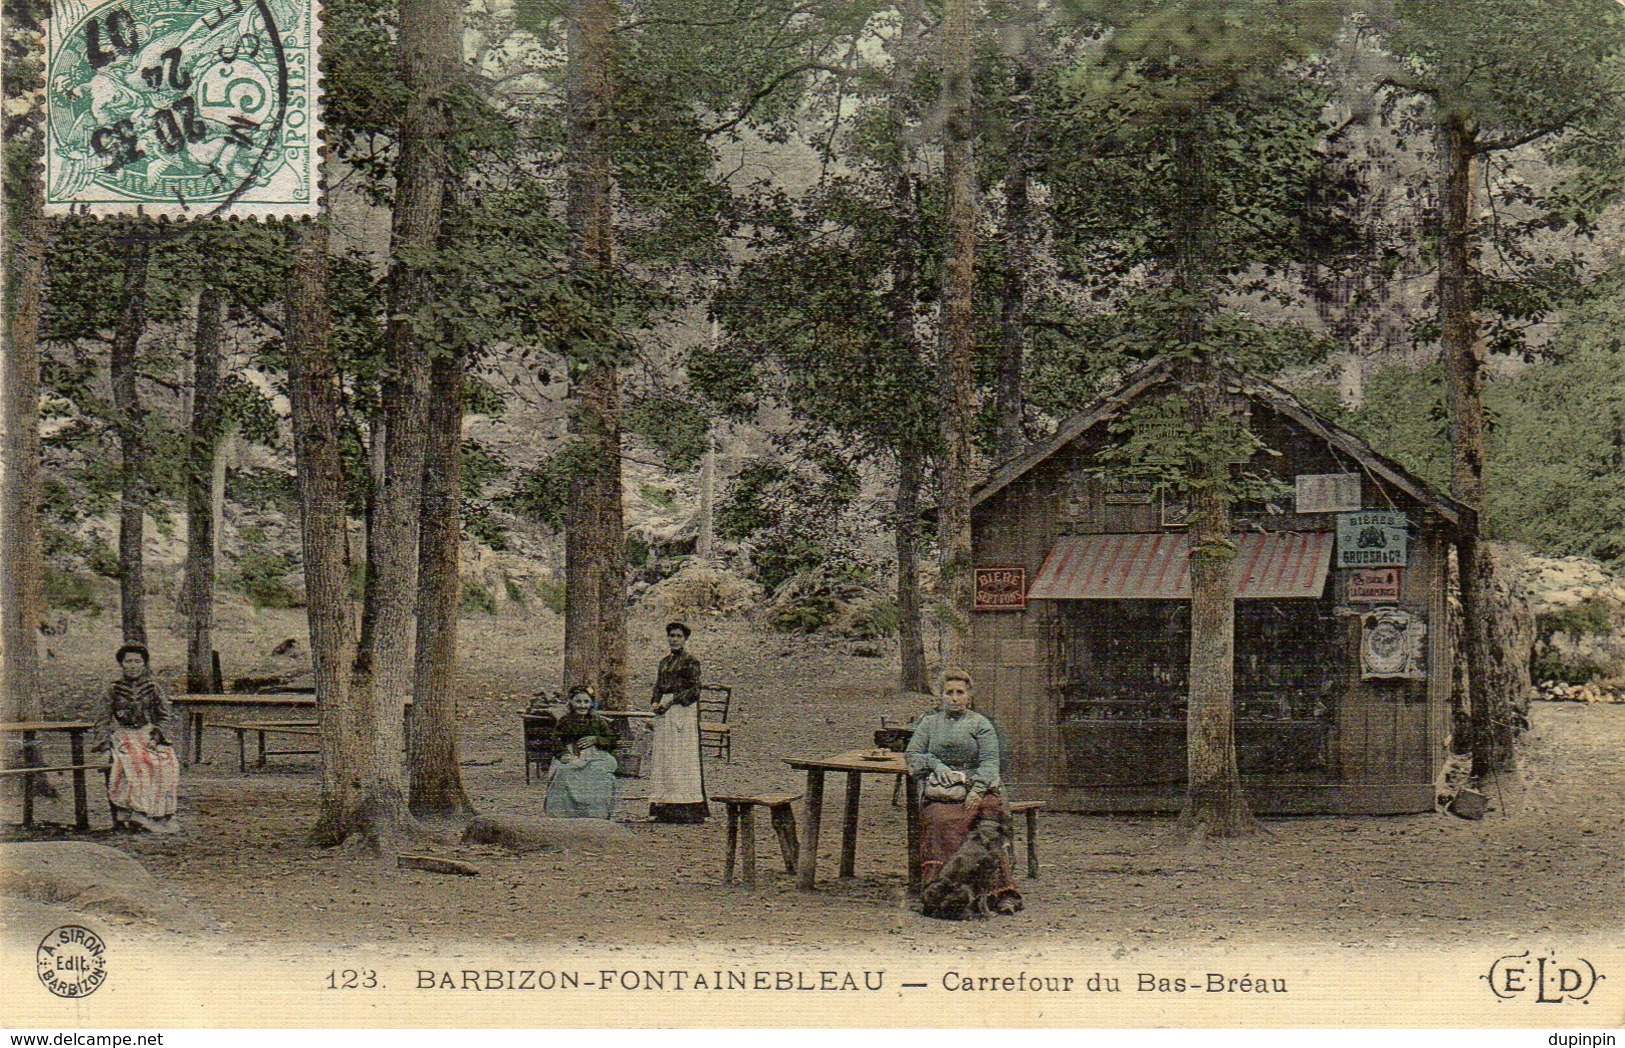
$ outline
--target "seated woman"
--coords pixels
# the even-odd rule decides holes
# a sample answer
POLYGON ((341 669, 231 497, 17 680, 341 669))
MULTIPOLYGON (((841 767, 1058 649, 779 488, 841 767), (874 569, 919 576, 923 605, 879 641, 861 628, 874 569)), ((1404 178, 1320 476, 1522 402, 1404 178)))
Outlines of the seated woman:
MULTIPOLYGON (((998 736, 990 719, 970 709, 972 681, 968 672, 952 668, 944 674, 940 709, 919 719, 905 753, 909 773, 923 783, 920 822, 921 879, 929 885, 960 850, 979 819, 1000 820, 1007 826, 1009 814, 1001 795, 1000 758, 998 736)), ((983 899, 974 900, 978 908, 1005 914, 1014 913, 1023 905, 1001 847, 998 875, 983 899)))
POLYGON ((115 655, 123 674, 111 686, 96 725, 96 751, 109 750, 112 758, 108 789, 115 828, 164 833, 175 832, 180 763, 171 741, 178 736, 171 701, 165 690, 150 676, 148 650, 140 644, 125 644, 115 655))
POLYGON ((616 772, 618 764, 612 753, 617 741, 616 731, 608 720, 596 714, 596 699, 589 688, 579 687, 572 691, 566 713, 559 719, 555 731, 561 748, 550 765, 544 811, 550 817, 612 819, 616 801, 616 772))

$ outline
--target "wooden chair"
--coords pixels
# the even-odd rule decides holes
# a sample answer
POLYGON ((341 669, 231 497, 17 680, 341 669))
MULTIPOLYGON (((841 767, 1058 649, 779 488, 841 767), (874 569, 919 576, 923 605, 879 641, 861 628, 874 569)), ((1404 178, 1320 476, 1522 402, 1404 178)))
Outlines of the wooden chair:
POLYGON ((525 771, 527 784, 531 781, 532 767, 536 769, 537 779, 545 778, 547 768, 559 748, 557 733, 557 717, 547 712, 523 714, 525 771))
POLYGON ((731 706, 732 690, 730 686, 715 684, 701 684, 698 703, 700 722, 699 726, 702 753, 709 748, 726 763, 731 763, 731 727, 728 723, 731 706))
POLYGON ((761 806, 768 808, 773 831, 778 840, 787 873, 796 873, 799 848, 793 805, 802 794, 775 794, 739 796, 720 796, 712 798, 725 805, 727 813, 727 848, 723 882, 733 884, 736 854, 740 854, 744 884, 750 888, 756 885, 756 869, 754 807, 761 806))

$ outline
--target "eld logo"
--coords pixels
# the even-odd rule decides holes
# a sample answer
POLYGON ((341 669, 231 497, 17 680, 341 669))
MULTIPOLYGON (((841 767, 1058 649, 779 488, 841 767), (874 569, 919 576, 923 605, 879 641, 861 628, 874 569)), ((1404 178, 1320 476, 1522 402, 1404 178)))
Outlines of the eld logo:
POLYGON ((1561 1003, 1565 1001, 1576 1001, 1584 1003, 1602 977, 1590 962, 1582 958, 1564 962, 1555 956, 1533 956, 1530 950, 1519 954, 1502 956, 1492 964, 1487 975, 1479 977, 1488 981, 1491 989, 1498 999, 1508 1000, 1533 994, 1535 1003, 1561 1003))

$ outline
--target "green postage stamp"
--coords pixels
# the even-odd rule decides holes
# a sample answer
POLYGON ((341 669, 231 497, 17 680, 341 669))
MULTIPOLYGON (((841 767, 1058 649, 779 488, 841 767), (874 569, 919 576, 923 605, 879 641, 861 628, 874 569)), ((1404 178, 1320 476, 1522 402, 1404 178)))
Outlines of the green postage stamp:
POLYGON ((59 0, 47 29, 46 206, 47 214, 144 215, 182 219, 214 217, 271 218, 315 215, 319 196, 318 19, 315 0, 59 0))

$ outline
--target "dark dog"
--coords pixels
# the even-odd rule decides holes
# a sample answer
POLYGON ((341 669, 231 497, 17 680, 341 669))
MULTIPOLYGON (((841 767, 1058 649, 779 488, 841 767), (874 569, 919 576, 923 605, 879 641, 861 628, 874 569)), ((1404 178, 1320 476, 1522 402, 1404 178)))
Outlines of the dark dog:
MULTIPOLYGON (((989 912, 989 896, 997 889, 1010 835, 1008 817, 979 817, 957 854, 942 867, 937 877, 921 893, 922 911, 925 916, 939 919, 960 920, 986 917, 989 912)), ((993 908, 999 912, 1010 913, 1020 908, 1019 896, 994 901, 993 908)))

